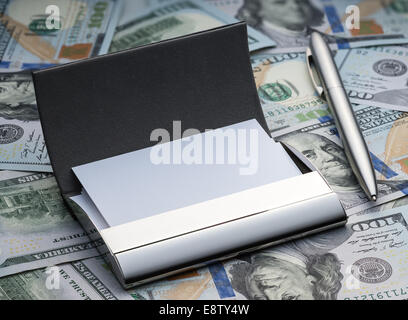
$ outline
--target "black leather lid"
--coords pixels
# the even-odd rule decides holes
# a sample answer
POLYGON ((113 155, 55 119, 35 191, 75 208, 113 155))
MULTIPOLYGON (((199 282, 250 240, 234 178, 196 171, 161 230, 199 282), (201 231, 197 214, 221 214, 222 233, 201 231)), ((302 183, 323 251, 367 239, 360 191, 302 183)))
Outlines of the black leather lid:
MULTIPOLYGON (((33 72, 33 76, 38 106, 44 134, 53 169, 62 193, 67 194, 80 192, 81 186, 71 170, 72 167, 143 148, 157 144, 150 141, 150 133, 157 128, 163 128, 172 133, 173 121, 182 120, 182 129, 195 128, 201 130, 217 128, 254 118, 267 130, 267 126, 260 105, 249 59, 246 26, 243 22, 158 43, 38 71, 33 72)), ((99 179, 109 187, 109 181, 103 181, 103 173, 99 179)))

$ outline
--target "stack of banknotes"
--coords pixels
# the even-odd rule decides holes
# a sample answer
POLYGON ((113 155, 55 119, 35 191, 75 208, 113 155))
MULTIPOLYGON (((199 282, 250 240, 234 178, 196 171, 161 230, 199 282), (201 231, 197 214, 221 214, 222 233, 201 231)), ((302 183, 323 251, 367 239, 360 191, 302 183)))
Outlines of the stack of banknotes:
POLYGON ((403 0, 127 0, 0 0, 0 299, 234 299, 313 299, 382 300, 408 299, 408 2, 403 0), (62 201, 51 167, 41 128, 30 71, 155 42, 232 23, 245 19, 248 25, 248 40, 255 82, 266 121, 274 139, 288 144, 306 157, 322 174, 339 197, 349 217, 346 227, 337 229, 262 250, 128 290, 122 288, 96 249, 99 244, 91 241, 62 201), (379 194, 377 202, 370 202, 360 188, 344 154, 342 144, 326 103, 315 91, 306 68, 305 53, 311 31, 323 33, 335 53, 335 60, 370 152, 378 181, 379 194), (349 6, 358 6, 359 28, 346 28, 349 6), (49 19, 55 14, 50 26, 60 23, 59 27, 49 28, 49 19))

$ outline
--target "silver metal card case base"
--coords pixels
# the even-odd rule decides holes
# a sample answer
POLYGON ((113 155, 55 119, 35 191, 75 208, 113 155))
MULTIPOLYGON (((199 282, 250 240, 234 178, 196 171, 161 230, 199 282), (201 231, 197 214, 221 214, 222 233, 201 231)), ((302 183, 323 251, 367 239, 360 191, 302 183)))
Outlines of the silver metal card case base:
POLYGON ((75 197, 68 197, 67 201, 86 230, 93 230, 91 236, 94 240, 103 239, 104 245, 99 247, 100 252, 106 256, 117 278, 124 288, 128 288, 221 260, 230 258, 308 235, 344 225, 347 219, 345 212, 336 195, 318 172, 311 172, 306 174, 265 185, 175 210, 170 211, 112 227, 108 226, 90 199, 86 200, 88 205, 78 205, 78 197, 87 197, 86 193, 75 197))

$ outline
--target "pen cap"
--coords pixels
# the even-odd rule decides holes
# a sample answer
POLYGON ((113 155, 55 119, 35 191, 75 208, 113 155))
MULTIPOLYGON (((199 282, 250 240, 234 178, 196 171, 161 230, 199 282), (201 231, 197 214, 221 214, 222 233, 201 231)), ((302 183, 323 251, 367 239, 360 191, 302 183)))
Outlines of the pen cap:
POLYGON ((322 36, 316 32, 312 32, 310 39, 310 48, 312 55, 314 64, 321 80, 320 82, 326 90, 336 87, 341 87, 342 85, 341 80, 330 49, 328 45, 322 36))

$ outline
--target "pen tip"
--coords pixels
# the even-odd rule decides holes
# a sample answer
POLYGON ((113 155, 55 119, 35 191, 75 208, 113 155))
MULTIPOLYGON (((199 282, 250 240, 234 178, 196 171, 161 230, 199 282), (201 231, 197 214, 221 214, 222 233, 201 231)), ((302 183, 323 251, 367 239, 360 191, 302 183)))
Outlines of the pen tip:
POLYGON ((372 195, 372 197, 371 195, 372 201, 376 201, 377 198, 376 195, 372 195))

